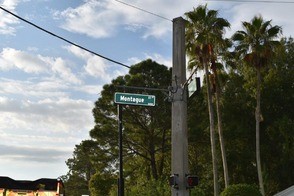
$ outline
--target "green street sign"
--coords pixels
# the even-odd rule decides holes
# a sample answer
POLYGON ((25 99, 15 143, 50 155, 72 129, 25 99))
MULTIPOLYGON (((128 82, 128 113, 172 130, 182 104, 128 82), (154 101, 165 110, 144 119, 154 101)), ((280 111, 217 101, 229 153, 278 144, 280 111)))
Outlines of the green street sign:
POLYGON ((135 94, 125 93, 121 93, 117 92, 116 94, 115 92, 114 102, 118 104, 136 105, 147 106, 155 106, 155 96, 153 95, 135 94))

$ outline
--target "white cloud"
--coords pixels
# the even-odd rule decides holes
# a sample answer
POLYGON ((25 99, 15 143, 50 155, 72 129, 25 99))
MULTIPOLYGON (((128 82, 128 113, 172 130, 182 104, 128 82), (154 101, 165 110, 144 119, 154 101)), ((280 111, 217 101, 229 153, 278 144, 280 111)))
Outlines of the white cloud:
MULTIPOLYGON (((35 180, 41 178, 56 178, 62 175, 66 174, 67 169, 65 163, 66 159, 72 155, 73 148, 61 147, 55 147, 52 143, 52 147, 46 148, 41 143, 36 147, 32 147, 20 145, 15 145, 12 143, 16 138, 12 137, 8 138, 4 138, 7 141, 11 141, 11 143, 6 145, 1 143, 0 148, 0 160, 1 158, 0 167, 0 172, 2 176, 8 176, 16 180, 22 180, 20 179, 31 180, 35 180)), ((29 138, 22 138, 23 140, 27 140, 29 138)), ((44 144, 47 142, 42 140, 44 144)), ((3 141, 3 138, 0 140, 3 141)))
POLYGON ((172 67, 172 60, 173 59, 169 58, 168 59, 163 56, 159 54, 145 54, 147 60, 147 58, 149 58, 155 61, 160 64, 162 64, 168 67, 172 67))
POLYGON ((84 68, 88 75, 96 77, 100 77, 102 78, 106 76, 106 67, 108 66, 105 61, 101 58, 97 56, 91 54, 74 46, 67 46, 69 47, 65 47, 68 51, 72 53, 76 56, 86 62, 85 63, 84 68))
POLYGON ((107 2, 90 0, 86 2, 78 7, 74 8, 69 8, 61 12, 55 13, 56 17, 58 15, 63 18, 65 18, 65 23, 63 26, 64 29, 71 31, 85 34, 89 36, 98 38, 103 37, 107 37, 112 34, 115 30, 116 25, 118 24, 119 18, 109 10, 105 9, 106 3, 107 2))
POLYGON ((24 145, 37 146, 42 144, 43 147, 55 145, 56 146, 63 146, 74 145, 76 141, 87 136, 88 132, 93 126, 93 119, 91 112, 94 105, 93 102, 79 99, 76 100, 67 98, 53 99, 45 99, 37 101, 24 100, 20 100, 4 97, 0 97, 0 108, 1 112, 0 121, 0 138, 3 144, 8 144, 12 142, 10 138, 14 138, 12 143, 24 146, 24 145))
POLYGON ((52 64, 52 68, 53 72, 57 73, 64 81, 67 81, 71 83, 77 84, 81 84, 82 82, 81 80, 77 78, 75 74, 73 74, 71 70, 68 66, 66 62, 62 59, 61 58, 57 58, 53 60, 52 64))
MULTIPOLYGON (((19 23, 17 19, 13 16, 7 13, 2 10, 0 12, 0 34, 8 34, 13 35, 15 32, 15 28, 10 25, 13 25, 19 23)), ((1 2, 0 0, 0 4, 3 8, 8 10, 12 12, 15 12, 15 9, 17 5, 19 2, 19 0, 2 0, 1 2)))
POLYGON ((168 67, 172 67, 172 59, 163 57, 162 55, 154 53, 155 54, 149 54, 145 53, 144 52, 143 57, 144 58, 132 57, 128 59, 129 64, 135 64, 139 63, 144 60, 148 59, 152 59, 152 60, 157 62, 158 64, 162 64, 168 67))
POLYGON ((170 20, 176 17, 182 16, 187 11, 187 8, 192 8, 195 2, 191 0, 188 1, 183 5, 182 1, 178 0, 172 0, 158 1, 154 0, 144 1, 123 1, 129 4, 161 16, 168 19, 167 20, 145 12, 115 1, 111 1, 101 0, 103 1, 88 0, 79 6, 74 8, 69 8, 61 12, 56 12, 55 15, 66 20, 63 26, 64 29, 75 32, 85 34, 91 37, 98 38, 110 37, 114 35, 118 32, 117 28, 123 27, 128 30, 135 31, 140 28, 144 30, 142 37, 147 38, 145 37, 153 36, 158 38, 162 38, 172 31, 172 24, 170 20))
POLYGON ((272 25, 282 26, 283 30, 283 34, 286 36, 292 36, 294 29, 294 24, 290 19, 293 14, 293 10, 292 3, 290 7, 289 4, 277 3, 237 3, 233 4, 230 4, 231 6, 225 8, 225 10, 220 10, 226 15, 221 15, 222 18, 228 19, 231 24, 231 29, 227 33, 228 38, 235 32, 242 29, 242 22, 245 21, 250 22, 253 17, 257 15, 261 15, 265 20, 272 20, 272 25))
POLYGON ((21 0, 2 0, 1 2, 0 0, 1 4, 0 2, 1 6, 2 6, 8 9, 15 9, 15 8, 20 1, 21 0))
POLYGON ((105 77, 106 73, 105 72, 105 66, 106 66, 104 62, 101 58, 97 57, 92 57, 87 60, 87 64, 85 65, 85 69, 88 74, 95 77, 100 76, 105 77))
POLYGON ((25 97, 27 98, 30 97, 40 98, 49 97, 57 98, 55 97, 62 97, 67 96, 66 90, 70 87, 66 84, 61 80, 53 79, 44 79, 41 81, 37 81, 33 79, 30 81, 31 80, 26 81, 9 79, 0 79, 0 94, 25 97))
POLYGON ((26 73, 43 74, 55 75, 63 80, 63 81, 75 84, 81 84, 82 82, 71 70, 68 62, 59 57, 56 58, 39 55, 34 55, 30 53, 23 51, 18 50, 11 48, 4 48, 0 54, 0 70, 4 71, 8 71, 14 69, 20 70, 26 73))
POLYGON ((104 82, 109 82, 114 78, 121 74, 122 72, 117 70, 113 71, 112 66, 105 61, 107 60, 102 59, 102 58, 89 53, 74 46, 69 46, 64 48, 68 49, 67 50, 76 56, 84 61, 85 63, 83 67, 85 71, 85 73, 89 76, 101 79, 104 82))
POLYGON ((94 94, 98 95, 101 91, 103 89, 103 85, 82 85, 84 86, 75 87, 74 89, 80 92, 82 92, 90 94, 94 94))
POLYGON ((4 71, 12 69, 18 69, 23 71, 27 73, 39 73, 46 72, 48 68, 48 64, 47 62, 42 60, 41 56, 35 56, 25 52, 11 48, 3 48, 2 52, 0 54, 0 62, 1 62, 0 66, 0 70, 4 70, 4 71))

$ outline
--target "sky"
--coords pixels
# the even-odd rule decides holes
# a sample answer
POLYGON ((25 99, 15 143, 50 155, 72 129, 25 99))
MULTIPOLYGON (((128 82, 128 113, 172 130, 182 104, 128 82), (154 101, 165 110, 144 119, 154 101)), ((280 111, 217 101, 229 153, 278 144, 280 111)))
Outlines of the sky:
MULTIPOLYGON (((68 169, 65 163, 67 159, 72 157, 75 145, 79 144, 82 140, 89 139, 89 132, 94 126, 92 111, 95 101, 99 98, 103 85, 107 84, 120 75, 128 74, 128 68, 119 65, 101 58, 67 43, 28 24, 1 10, 0 11, 0 176, 7 176, 19 180, 34 180, 40 178, 56 178, 67 173, 68 169)), ((226 31, 226 36, 230 37, 235 31, 241 30, 241 21, 249 21, 256 15, 261 14, 265 20, 272 20, 272 24, 282 26, 284 36, 293 36, 294 28, 294 1, 257 2, 188 0, 126 0, 120 1, 114 0, 0 0, 0 6, 45 29, 97 53, 119 62, 130 66, 149 58, 161 64, 172 67, 172 19, 179 17, 184 17, 184 13, 190 11, 195 7, 207 4, 208 9, 219 10, 219 16, 228 20, 231 24, 231 29, 226 31), (134 7, 146 10, 146 12, 134 7)))

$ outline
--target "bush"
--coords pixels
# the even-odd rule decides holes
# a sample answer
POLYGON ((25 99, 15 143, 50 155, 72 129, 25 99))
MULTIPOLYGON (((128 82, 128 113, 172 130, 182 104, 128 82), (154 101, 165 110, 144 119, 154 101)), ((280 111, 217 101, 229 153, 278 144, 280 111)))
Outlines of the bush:
POLYGON ((236 185, 231 185, 226 188, 221 194, 221 196, 254 196, 262 196, 258 189, 255 185, 243 184, 234 184, 236 185))
POLYGON ((105 173, 101 174, 102 173, 95 173, 91 178, 90 183, 89 181, 90 189, 90 195, 101 196, 109 195, 109 193, 113 185, 114 184, 115 184, 117 180, 110 174, 105 173))
POLYGON ((168 185, 168 180, 164 179, 162 179, 156 180, 152 179, 148 181, 143 182, 145 181, 138 182, 138 184, 137 185, 133 185, 125 190, 127 196, 160 196, 171 195, 170 188, 169 183, 168 185))

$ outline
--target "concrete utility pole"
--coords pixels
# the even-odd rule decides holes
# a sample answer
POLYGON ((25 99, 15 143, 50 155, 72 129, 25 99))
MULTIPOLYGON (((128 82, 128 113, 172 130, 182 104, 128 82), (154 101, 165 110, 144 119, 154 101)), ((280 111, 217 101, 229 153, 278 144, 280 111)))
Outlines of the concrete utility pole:
POLYGON ((189 191, 186 187, 186 176, 189 172, 188 171, 188 148, 187 125, 187 91, 183 85, 186 81, 186 70, 185 37, 185 21, 182 17, 178 17, 173 20, 173 65, 172 74, 173 78, 172 85, 172 92, 173 96, 172 105, 172 175, 177 175, 177 186, 172 188, 172 196, 189 196, 189 191))

